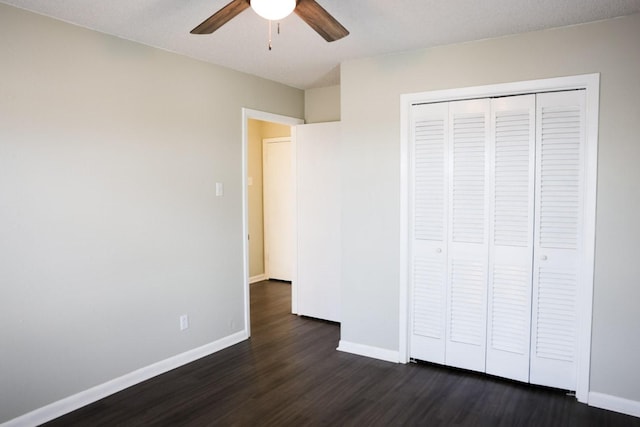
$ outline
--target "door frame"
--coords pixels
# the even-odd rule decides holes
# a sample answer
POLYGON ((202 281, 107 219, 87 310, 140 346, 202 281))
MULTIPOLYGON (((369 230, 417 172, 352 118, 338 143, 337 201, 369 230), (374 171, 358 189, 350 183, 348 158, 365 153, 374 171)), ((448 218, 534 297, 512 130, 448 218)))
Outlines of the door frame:
POLYGON ((590 368, 595 246, 596 191, 597 187, 597 161, 600 77, 599 73, 590 74, 452 89, 406 94, 401 95, 400 198, 400 237, 399 294, 400 298, 399 317, 399 362, 404 363, 409 362, 409 343, 410 324, 409 308, 410 298, 409 287, 410 249, 409 226, 409 165, 410 111, 413 104, 429 103, 557 91, 582 89, 586 89, 586 124, 585 177, 584 234, 580 274, 583 285, 578 291, 578 340, 576 396, 579 402, 588 403, 590 368))
MULTIPOLYGON (((249 234, 248 213, 248 124, 250 119, 276 123, 291 126, 292 154, 293 159, 295 159, 295 126, 304 123, 303 119, 287 116, 246 108, 242 108, 242 152, 241 159, 242 181, 242 208, 243 224, 241 237, 243 250, 243 269, 244 291, 244 314, 245 330, 247 338, 251 336, 250 307, 249 252, 248 238, 249 234)), ((293 279, 291 284, 292 294, 292 313, 297 313, 297 296, 295 262, 294 264, 293 279)), ((296 250, 296 244, 294 239, 294 253, 296 250)))

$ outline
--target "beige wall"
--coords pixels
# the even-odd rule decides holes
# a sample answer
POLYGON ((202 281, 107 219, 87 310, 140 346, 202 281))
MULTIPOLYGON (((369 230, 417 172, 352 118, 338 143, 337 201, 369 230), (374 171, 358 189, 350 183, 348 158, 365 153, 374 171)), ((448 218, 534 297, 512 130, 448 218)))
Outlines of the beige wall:
POLYGON ((328 87, 309 89, 305 91, 305 123, 315 123, 336 121, 340 121, 340 86, 332 86, 328 87))
POLYGON ((296 117, 304 115, 304 95, 302 91, 25 12, 0 4, 0 418, 2 422, 146 366, 244 330, 242 230, 242 107, 296 117), (190 329, 180 333, 178 318, 182 313, 190 316, 190 329), (215 182, 224 183, 224 197, 215 197, 215 182))
POLYGON ((638 368, 640 311, 640 264, 637 259, 640 239, 640 193, 638 185, 640 181, 640 102, 640 48, 640 15, 577 26, 346 62, 341 67, 341 91, 343 134, 342 168, 343 180, 343 255, 342 340, 392 350, 399 350, 399 284, 400 94, 591 73, 601 73, 599 156, 595 281, 591 375, 591 390, 606 394, 640 402, 640 372, 638 368))
POLYGON ((250 119, 248 129, 248 176, 252 178, 252 183, 248 188, 249 233, 250 237, 249 244, 249 276, 254 277, 265 273, 264 254, 263 181, 263 161, 262 140, 266 138, 287 137, 291 136, 291 127, 279 124, 250 119))

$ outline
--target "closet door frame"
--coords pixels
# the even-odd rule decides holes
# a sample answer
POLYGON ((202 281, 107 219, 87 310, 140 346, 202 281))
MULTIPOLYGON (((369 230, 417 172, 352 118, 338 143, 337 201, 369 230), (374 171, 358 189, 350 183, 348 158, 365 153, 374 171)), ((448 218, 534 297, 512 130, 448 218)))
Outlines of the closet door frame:
POLYGON ((600 74, 591 74, 490 85, 405 94, 401 96, 400 231, 399 346, 399 363, 409 363, 409 318, 410 297, 409 280, 410 267, 409 236, 409 207, 410 113, 412 106, 417 104, 452 101, 581 89, 586 91, 586 109, 585 113, 586 125, 585 169, 583 241, 583 249, 580 255, 580 268, 581 285, 578 294, 578 345, 576 399, 584 403, 588 403, 591 348, 591 335, 595 250, 595 231, 599 102, 600 74))

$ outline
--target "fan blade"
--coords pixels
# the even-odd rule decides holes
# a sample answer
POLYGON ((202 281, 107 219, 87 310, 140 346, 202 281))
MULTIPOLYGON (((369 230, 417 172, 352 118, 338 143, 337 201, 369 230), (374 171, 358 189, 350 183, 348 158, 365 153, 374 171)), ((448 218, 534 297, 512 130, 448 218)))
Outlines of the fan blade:
POLYGON ((344 27, 320 5, 314 0, 299 0, 294 12, 327 41, 330 42, 338 40, 348 35, 349 31, 344 27))
POLYGON ((249 0, 233 0, 228 4, 204 21, 190 32, 192 34, 211 34, 250 6, 249 0))

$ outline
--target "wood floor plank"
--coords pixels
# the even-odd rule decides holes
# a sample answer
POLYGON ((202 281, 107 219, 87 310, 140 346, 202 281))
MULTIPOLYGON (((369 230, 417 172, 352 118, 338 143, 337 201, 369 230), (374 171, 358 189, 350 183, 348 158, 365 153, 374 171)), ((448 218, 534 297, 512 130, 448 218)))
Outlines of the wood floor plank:
POLYGON ((45 426, 389 426, 625 426, 640 427, 640 419, 583 405, 561 391, 528 385, 429 364, 394 364, 336 351, 339 339, 339 326, 332 323, 290 315, 290 284, 266 281, 251 285, 252 338, 248 340, 115 394, 50 422, 45 426))

